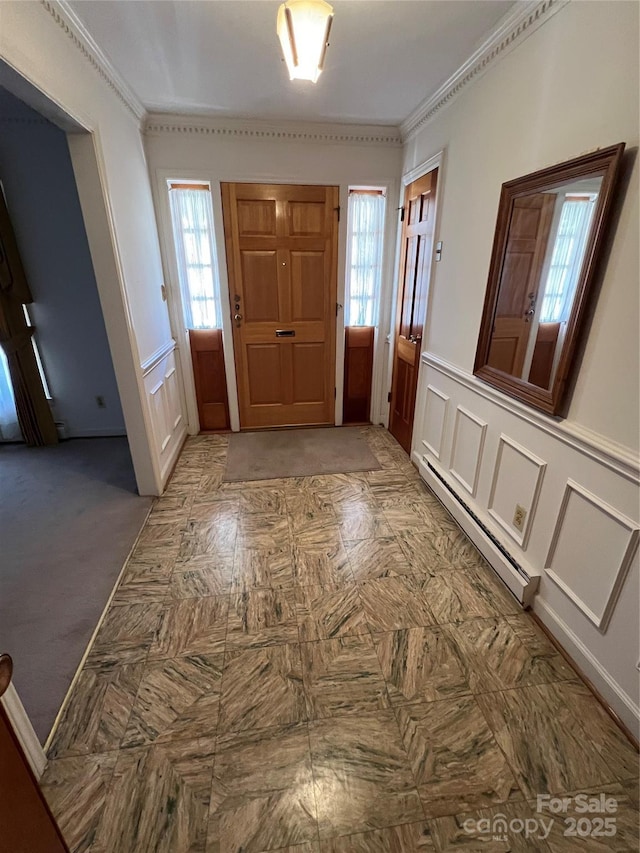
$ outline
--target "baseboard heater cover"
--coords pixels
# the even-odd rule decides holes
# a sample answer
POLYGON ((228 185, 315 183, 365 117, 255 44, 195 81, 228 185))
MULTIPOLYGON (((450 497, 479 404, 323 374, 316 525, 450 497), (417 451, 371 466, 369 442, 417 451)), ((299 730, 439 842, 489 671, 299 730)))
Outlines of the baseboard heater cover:
POLYGON ((419 458, 419 472, 433 492, 489 563, 493 569, 516 599, 525 608, 530 607, 539 584, 539 576, 527 572, 465 502, 445 478, 427 458, 419 458))

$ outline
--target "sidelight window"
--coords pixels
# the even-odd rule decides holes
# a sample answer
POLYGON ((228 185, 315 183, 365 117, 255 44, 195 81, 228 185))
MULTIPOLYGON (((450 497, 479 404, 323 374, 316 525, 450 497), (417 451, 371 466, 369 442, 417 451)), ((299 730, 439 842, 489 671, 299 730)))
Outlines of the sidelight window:
POLYGON ((221 314, 218 296, 218 268, 215 247, 211 193, 209 185, 204 183, 169 182, 169 195, 179 281, 182 294, 186 326, 190 329, 209 329, 221 327, 221 314))
POLYGON ((349 190, 348 215, 348 245, 346 311, 345 322, 347 326, 376 326, 378 321, 379 301, 381 285, 385 211, 386 201, 384 190, 375 188, 355 188, 349 190))
POLYGON ((580 273, 596 200, 597 194, 567 196, 563 202, 557 234, 553 248, 549 272, 545 289, 540 318, 540 323, 553 322, 566 322, 570 314, 576 287, 580 273))

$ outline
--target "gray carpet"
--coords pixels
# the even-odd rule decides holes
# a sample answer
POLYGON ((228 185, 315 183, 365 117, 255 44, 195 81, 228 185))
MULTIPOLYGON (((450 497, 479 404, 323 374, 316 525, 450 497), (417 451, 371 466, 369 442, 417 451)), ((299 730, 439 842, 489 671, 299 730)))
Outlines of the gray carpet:
POLYGON ((358 429, 350 427, 328 427, 330 428, 271 430, 231 434, 224 480, 230 482, 378 470, 381 466, 358 429))
POLYGON ((126 438, 74 439, 49 448, 27 448, 22 445, 0 445, 0 652, 10 652, 14 661, 14 684, 40 739, 44 742, 124 562, 149 510, 151 499, 138 496, 126 438))

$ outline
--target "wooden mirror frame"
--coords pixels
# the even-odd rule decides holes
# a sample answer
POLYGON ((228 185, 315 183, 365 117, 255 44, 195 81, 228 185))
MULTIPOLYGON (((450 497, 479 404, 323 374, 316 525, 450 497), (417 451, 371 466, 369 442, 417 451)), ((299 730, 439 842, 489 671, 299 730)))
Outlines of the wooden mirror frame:
POLYGON ((615 187, 626 143, 615 145, 504 183, 501 192, 487 287, 473 373, 492 386, 548 414, 556 415, 560 413, 575 367, 576 348, 583 330, 587 307, 614 197, 615 187), (584 258, 557 368, 550 389, 543 388, 490 366, 488 360, 513 204, 516 198, 537 192, 558 188, 571 181, 592 177, 602 176, 602 182, 595 208, 590 233, 585 248, 584 258))

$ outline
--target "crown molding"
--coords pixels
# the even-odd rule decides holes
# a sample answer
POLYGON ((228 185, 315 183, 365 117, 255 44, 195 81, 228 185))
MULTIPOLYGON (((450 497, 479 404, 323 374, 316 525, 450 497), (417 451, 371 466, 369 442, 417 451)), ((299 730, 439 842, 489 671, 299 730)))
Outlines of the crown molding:
POLYGON ((130 112, 139 124, 143 121, 146 115, 146 109, 135 93, 113 65, 111 61, 99 46, 66 0, 40 0, 42 8, 50 15, 55 22, 67 35, 112 91, 130 112))
POLYGON ((346 124, 311 123, 242 119, 187 115, 176 113, 167 114, 157 113, 148 115, 145 125, 145 134, 152 136, 168 134, 203 135, 212 135, 221 137, 267 139, 289 141, 401 147, 402 143, 398 127, 388 126, 346 124))
POLYGON ((571 0, 518 0, 483 43, 478 48, 443 85, 417 107, 400 125, 401 139, 405 142, 417 133, 435 114, 458 96, 468 83, 477 78, 487 70, 492 64, 525 39, 571 0))

